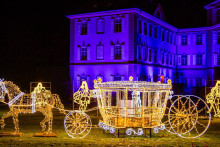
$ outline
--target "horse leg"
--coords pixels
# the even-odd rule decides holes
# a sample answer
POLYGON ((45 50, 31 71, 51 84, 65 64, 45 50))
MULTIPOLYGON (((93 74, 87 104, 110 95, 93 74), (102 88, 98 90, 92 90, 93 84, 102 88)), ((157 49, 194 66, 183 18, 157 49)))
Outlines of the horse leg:
POLYGON ((41 128, 42 126, 42 128, 43 133, 46 129, 46 127, 45 123, 47 122, 48 118, 47 113, 44 111, 42 112, 45 117, 43 121, 40 122, 41 128))
POLYGON ((2 115, 0 122, 2 130, 3 128, 4 130, 5 124, 4 119, 8 117, 12 116, 12 111, 10 111, 8 112, 3 114, 3 117, 2 115))
POLYGON ((19 126, 18 113, 14 112, 13 115, 13 120, 15 127, 15 132, 18 133, 19 131, 19 126))
POLYGON ((48 132, 52 132, 52 128, 53 118, 52 108, 51 107, 48 113, 48 132))

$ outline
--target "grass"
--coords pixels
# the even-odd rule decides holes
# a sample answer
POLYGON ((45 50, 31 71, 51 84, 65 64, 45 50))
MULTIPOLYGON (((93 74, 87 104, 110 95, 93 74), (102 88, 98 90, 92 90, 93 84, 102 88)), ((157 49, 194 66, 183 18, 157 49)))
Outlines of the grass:
MULTIPOLYGON (((124 138, 118 138, 111 134, 107 133, 103 133, 102 129, 93 128, 89 134, 83 139, 74 139, 69 137, 66 133, 64 127, 64 119, 65 115, 61 114, 57 110, 53 110, 54 115, 53 128, 53 132, 57 134, 57 137, 33 137, 34 133, 38 133, 41 132, 40 122, 43 120, 44 116, 40 113, 37 112, 33 114, 19 114, 19 120, 20 130, 24 135, 20 137, 0 137, 0 147, 11 146, 21 146, 25 147, 30 146, 98 146, 96 147, 103 146, 156 146, 154 147, 163 146, 167 147, 174 146, 193 146, 191 145, 198 146, 204 146, 206 145, 216 147, 220 146, 220 119, 215 118, 211 121, 211 125, 206 133, 200 137, 195 139, 184 139, 172 134, 170 134, 165 131, 161 131, 157 134, 152 133, 152 138, 145 137, 141 137, 127 136, 124 138)), ((5 120, 6 126, 4 130, 0 132, 14 132, 14 127, 11 116, 5 120)), ((89 115, 92 119, 92 123, 97 126, 98 120, 102 117, 97 117, 95 112, 89 113, 89 115)), ((3 113, 8 111, 8 109, 4 107, 0 107, 0 117, 3 113)))

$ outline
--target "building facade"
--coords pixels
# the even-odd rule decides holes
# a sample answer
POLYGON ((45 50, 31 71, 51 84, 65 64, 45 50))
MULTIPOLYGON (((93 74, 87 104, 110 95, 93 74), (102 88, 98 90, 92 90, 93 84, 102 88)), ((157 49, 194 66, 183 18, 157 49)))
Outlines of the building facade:
POLYGON ((70 73, 72 85, 76 91, 79 87, 82 80, 86 80, 91 89, 93 86, 93 80, 100 77, 104 81, 111 81, 128 80, 129 76, 133 76, 135 80, 148 81, 155 82, 160 81, 165 82, 169 79, 183 87, 182 93, 193 93, 193 88, 205 86, 207 80, 213 80, 219 77, 214 75, 220 65, 220 52, 219 48, 220 40, 220 25, 217 20, 220 18, 218 7, 220 2, 216 1, 206 6, 208 17, 212 16, 213 19, 208 19, 210 26, 195 28, 179 29, 172 25, 164 21, 162 12, 158 6, 153 16, 137 8, 133 8, 107 11, 89 13, 72 15, 67 16, 70 20, 70 73))

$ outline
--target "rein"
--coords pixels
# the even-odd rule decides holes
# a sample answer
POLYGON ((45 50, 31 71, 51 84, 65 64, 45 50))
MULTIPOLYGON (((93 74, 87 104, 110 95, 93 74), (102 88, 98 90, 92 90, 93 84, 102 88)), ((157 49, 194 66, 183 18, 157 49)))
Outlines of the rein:
POLYGON ((10 106, 16 102, 19 98, 21 98, 22 95, 24 95, 24 92, 19 93, 16 97, 15 97, 11 100, 9 101, 8 105, 10 106))

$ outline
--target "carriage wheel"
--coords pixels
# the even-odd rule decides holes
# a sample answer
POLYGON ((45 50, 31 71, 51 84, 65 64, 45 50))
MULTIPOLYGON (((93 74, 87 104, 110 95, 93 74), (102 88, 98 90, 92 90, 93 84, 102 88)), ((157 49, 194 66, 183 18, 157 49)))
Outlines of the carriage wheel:
POLYGON ((172 129, 175 133, 181 137, 186 138, 195 138, 200 136, 204 133, 205 133, 208 128, 210 124, 211 119, 211 115, 209 111, 209 108, 205 101, 200 98, 196 96, 189 95, 187 96, 178 96, 178 97, 172 104, 170 108, 168 118, 169 116, 169 122, 172 129))
MULTIPOLYGON (((166 108, 164 114, 164 118, 163 116, 161 124, 164 124, 165 128, 164 129, 168 132, 172 134, 176 134, 175 133, 172 129, 169 122, 169 110, 171 105, 172 105, 174 97, 171 98, 167 100, 166 108)), ((171 121, 172 123, 172 120, 171 121)))
POLYGON ((82 138, 86 136, 87 136, 91 129, 92 125, 91 119, 90 118, 86 113, 79 111, 70 111, 66 116, 64 120, 64 127, 66 131, 66 132, 70 137, 75 138, 82 138))

